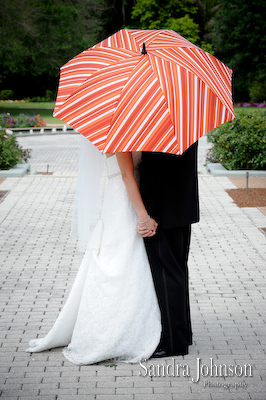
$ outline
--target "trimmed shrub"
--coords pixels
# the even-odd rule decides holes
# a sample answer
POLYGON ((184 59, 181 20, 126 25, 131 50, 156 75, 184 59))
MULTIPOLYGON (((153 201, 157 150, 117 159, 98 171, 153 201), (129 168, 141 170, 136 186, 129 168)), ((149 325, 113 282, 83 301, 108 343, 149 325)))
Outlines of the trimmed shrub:
POLYGON ((212 143, 207 154, 207 162, 219 162, 226 168, 229 170, 240 170, 244 169, 255 170, 266 170, 266 113, 263 109, 255 113, 250 113, 238 112, 235 120, 226 123, 213 130, 207 134, 208 142, 212 143))
POLYGON ((38 102, 36 103, 43 102, 47 102, 47 101, 46 97, 36 96, 31 98, 29 97, 28 97, 24 99, 28 102, 38 102))
POLYGON ((266 100, 266 81, 261 82, 257 81, 255 81, 250 85, 249 90, 250 98, 252 102, 265 102, 266 100))
POLYGON ((15 166, 17 163, 27 162, 31 154, 31 150, 27 149, 23 149, 18 143, 16 137, 7 129, 2 129, 1 127, 0 132, 0 170, 8 170, 15 166))
POLYGON ((15 93, 11 90, 5 89, 7 90, 2 90, 0 94, 0 99, 3 100, 8 100, 13 98, 14 94, 15 93))
POLYGON ((41 102, 50 102, 54 101, 56 96, 54 91, 48 90, 46 90, 45 95, 46 96, 39 96, 29 97, 25 98, 25 101, 30 102, 40 103, 41 102))
POLYGON ((50 90, 46 90, 45 95, 45 97, 46 101, 47 101, 51 102, 55 100, 55 92, 50 90))

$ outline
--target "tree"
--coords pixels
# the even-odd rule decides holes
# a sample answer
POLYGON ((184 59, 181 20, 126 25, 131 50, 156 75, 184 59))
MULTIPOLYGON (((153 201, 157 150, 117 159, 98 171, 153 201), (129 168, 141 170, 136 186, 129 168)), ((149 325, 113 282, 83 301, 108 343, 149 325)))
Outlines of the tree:
POLYGON ((219 0, 195 0, 195 4, 197 5, 197 13, 194 18, 194 21, 199 25, 200 33, 199 33, 201 41, 204 41, 211 42, 210 27, 213 21, 214 16, 217 11, 217 5, 219 2, 219 0))
POLYGON ((21 96, 44 95, 46 89, 55 90, 60 67, 71 58, 86 48, 90 47, 103 37, 105 29, 104 25, 106 18, 103 17, 107 9, 105 0, 61 0, 2 0, 0 12, 0 36, 1 40, 0 55, 0 73, 2 84, 2 89, 12 89, 17 97, 21 96))
POLYGON ((194 4, 193 0, 183 0, 185 1, 177 0, 136 0, 136 3, 132 11, 132 23, 137 25, 137 27, 144 29, 163 29, 165 28, 172 29, 171 27, 176 24, 180 27, 184 26, 186 31, 189 30, 190 34, 191 34, 190 28, 195 28, 195 25, 190 16, 196 13, 197 10, 194 4), (185 20, 177 22, 175 21, 185 17, 185 20))
MULTIPOLYGON (((220 6, 215 18, 212 34, 215 51, 217 56, 233 69, 234 75, 234 93, 235 101, 247 101, 249 98, 249 91, 264 84, 265 88, 266 72, 266 2, 263 0, 220 0, 220 6)), ((260 94, 260 101, 266 100, 266 94, 265 92, 260 94)))
POLYGON ((132 10, 132 19, 131 26, 144 29, 172 29, 192 42, 199 45, 202 48, 207 51, 212 52, 211 44, 206 42, 203 37, 199 23, 198 23, 201 17, 200 10, 200 6, 203 2, 195 0, 136 0, 136 3, 132 10))
POLYGON ((169 29, 171 29, 177 32, 183 36, 188 40, 194 43, 196 43, 199 39, 199 26, 190 18, 188 14, 187 15, 186 13, 184 17, 176 18, 170 18, 169 17, 167 26, 168 25, 169 29))

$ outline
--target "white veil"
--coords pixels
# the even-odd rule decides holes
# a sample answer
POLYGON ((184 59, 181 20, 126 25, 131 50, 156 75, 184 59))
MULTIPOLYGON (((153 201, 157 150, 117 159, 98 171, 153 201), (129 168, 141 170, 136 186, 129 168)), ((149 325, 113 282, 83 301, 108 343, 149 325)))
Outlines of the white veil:
POLYGON ((78 239, 79 247, 80 251, 85 251, 90 236, 100 217, 104 191, 106 181, 105 160, 106 156, 101 154, 99 150, 87 139, 82 135, 80 135, 80 147, 79 162, 78 177, 74 201, 71 229, 70 235, 78 239))

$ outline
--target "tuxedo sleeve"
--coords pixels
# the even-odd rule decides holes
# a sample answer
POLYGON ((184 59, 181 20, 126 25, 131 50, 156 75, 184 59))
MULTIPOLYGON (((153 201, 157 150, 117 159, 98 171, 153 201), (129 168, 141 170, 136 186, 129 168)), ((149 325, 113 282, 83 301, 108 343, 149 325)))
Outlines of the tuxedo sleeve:
POLYGON ((192 224, 199 221, 198 177, 197 176, 197 143, 194 143, 183 155, 179 156, 166 153, 157 153, 143 152, 140 167, 140 190, 145 206, 152 217, 155 218, 162 228, 170 228, 192 224))

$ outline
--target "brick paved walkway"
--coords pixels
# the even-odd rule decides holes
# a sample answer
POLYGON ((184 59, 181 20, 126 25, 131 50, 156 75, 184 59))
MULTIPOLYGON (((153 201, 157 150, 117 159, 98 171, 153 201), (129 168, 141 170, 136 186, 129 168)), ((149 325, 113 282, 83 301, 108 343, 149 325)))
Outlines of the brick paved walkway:
MULTIPOLYGON (((49 165, 49 171, 53 172, 54 175, 73 175, 77 174, 78 166, 79 143, 80 139, 78 134, 62 134, 58 135, 46 135, 19 137, 18 138, 19 143, 24 147, 32 150, 32 156, 30 161, 32 169, 41 172, 47 172, 47 165, 49 165)), ((208 147, 207 138, 205 137, 200 139, 200 144, 198 154, 198 170, 200 171, 204 169, 206 155, 206 151, 208 147)))
POLYGON ((58 135, 46 135, 19 137, 18 138, 19 143, 24 147, 32 150, 32 156, 30 161, 32 169, 38 172, 47 172, 47 165, 49 165, 49 171, 56 175, 68 175, 77 174, 78 168, 78 161, 80 137, 79 134, 60 134, 58 135))
MULTIPOLYGON (((266 386, 266 320, 265 315, 266 237, 259 227, 266 227, 266 217, 256 209, 239 209, 223 189, 234 188, 233 183, 226 178, 215 178, 211 176, 200 176, 201 222, 193 226, 193 232, 189 264, 190 268, 190 288, 194 343, 188 356, 153 360, 143 364, 151 376, 144 376, 146 370, 138 364, 119 364, 112 366, 108 363, 80 367, 72 364, 65 359, 59 349, 33 354, 25 353, 29 339, 47 334, 67 296, 82 258, 74 239, 69 236, 71 213, 76 177, 77 167, 78 135, 68 135, 62 148, 62 135, 25 138, 19 138, 24 147, 33 147, 32 168, 40 170, 48 162, 56 176, 8 178, 0 186, 1 190, 11 190, 0 204, 1 270, 1 302, 0 321, 1 347, 0 370, 1 399, 28 400, 42 399, 53 400, 132 400, 247 400, 265 400, 266 386), (218 377, 214 365, 211 371, 211 362, 218 366, 226 364, 229 375, 236 372, 238 376, 218 377), (198 358, 203 365, 199 381, 195 382, 197 374, 196 366, 198 358), (161 375, 166 364, 170 366, 165 376, 158 376, 158 367, 161 375), (179 377, 177 367, 178 363, 182 365, 179 369, 179 377), (249 364, 253 377, 249 376, 249 364)), ((199 170, 203 164, 206 142, 201 142, 199 170)))

